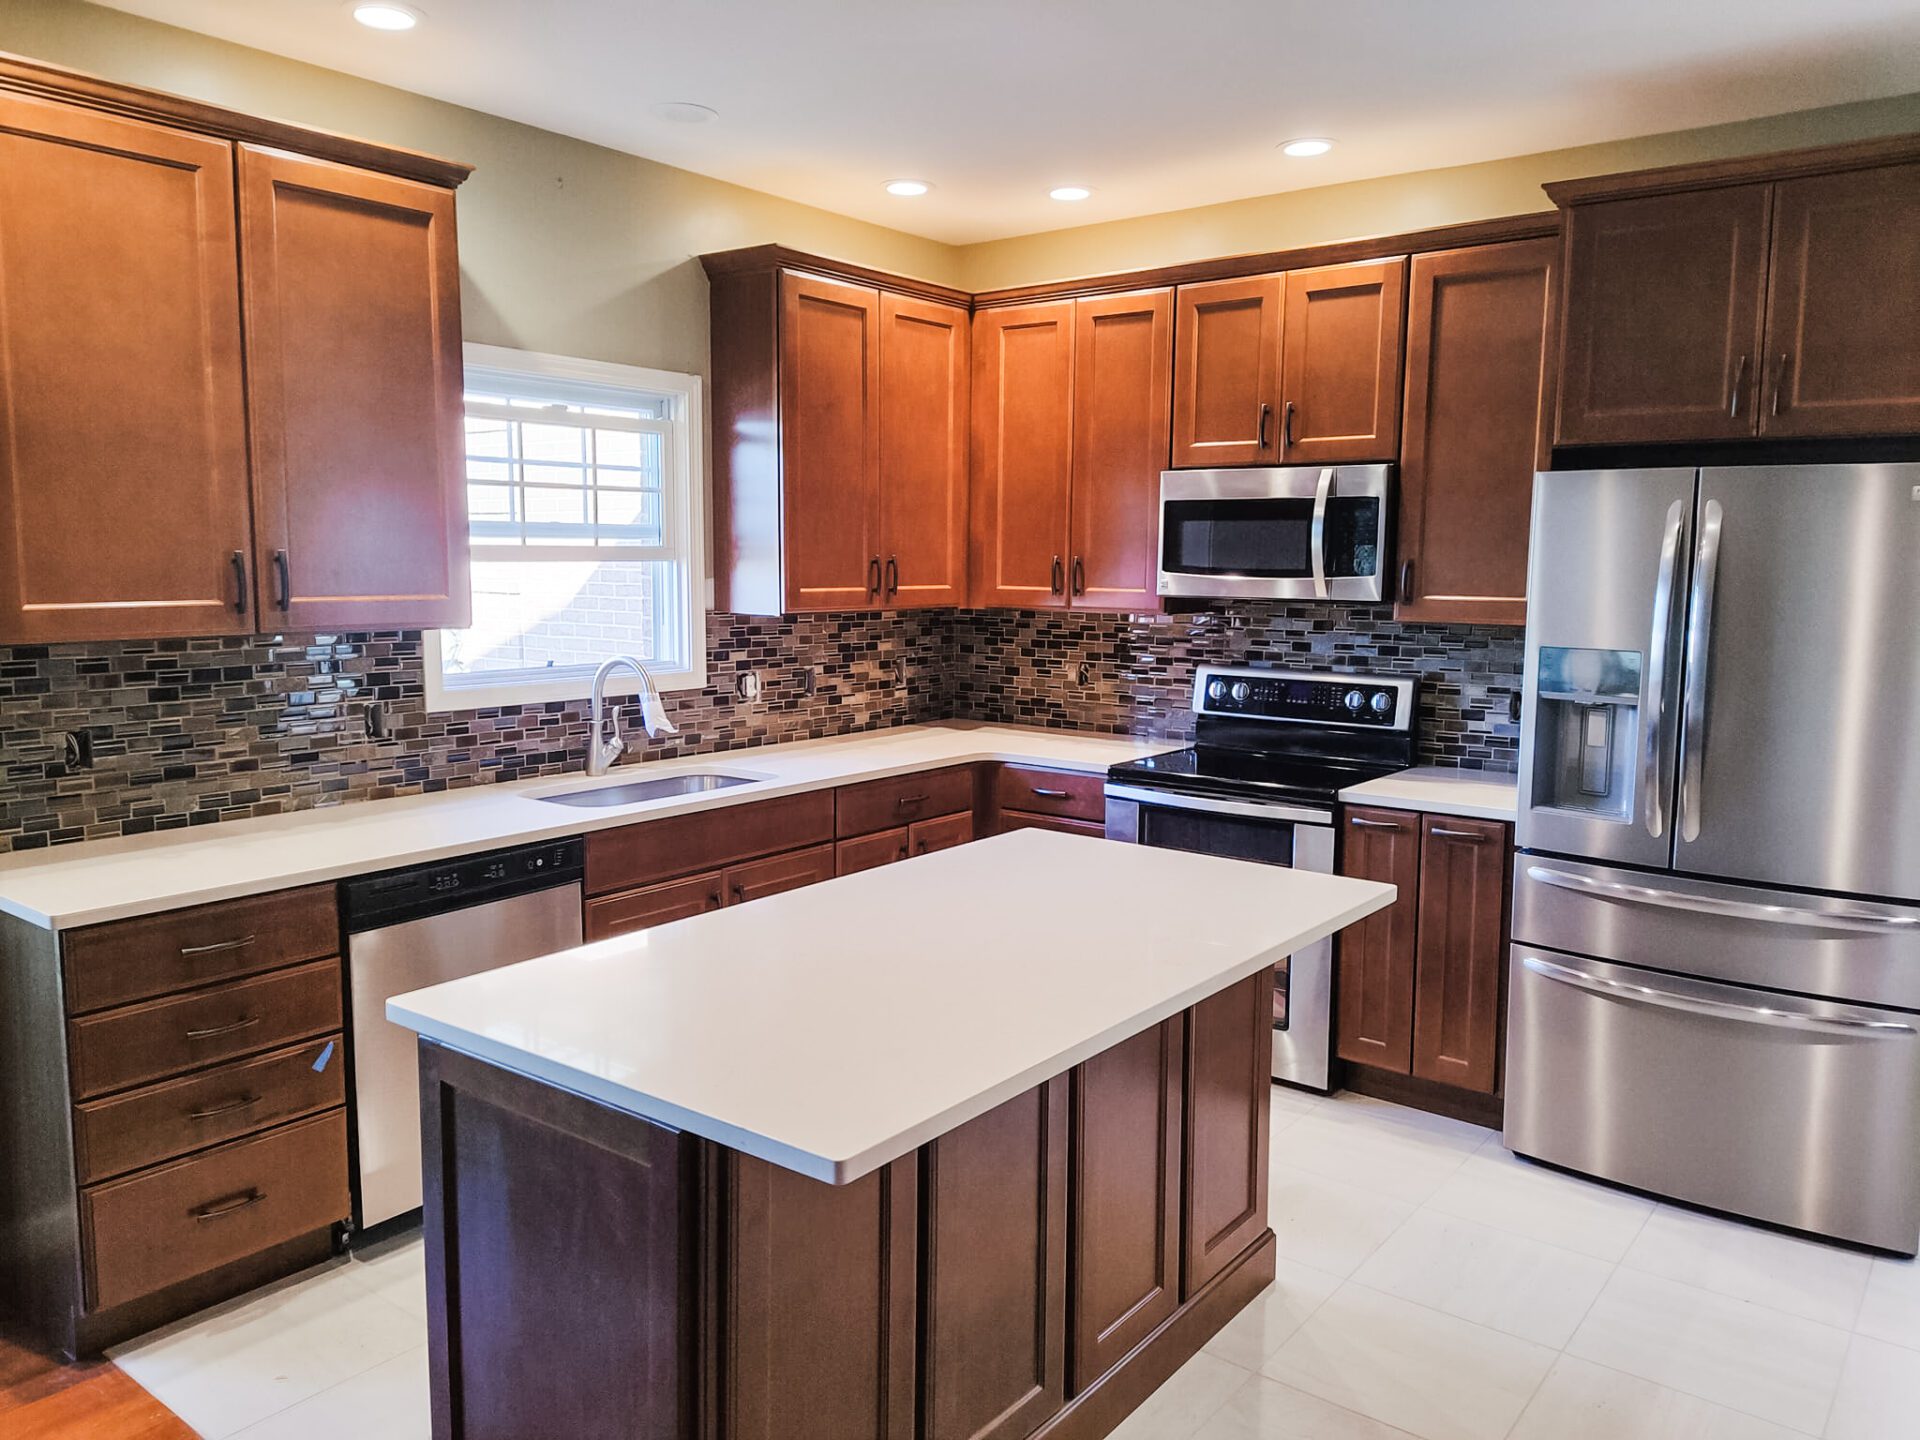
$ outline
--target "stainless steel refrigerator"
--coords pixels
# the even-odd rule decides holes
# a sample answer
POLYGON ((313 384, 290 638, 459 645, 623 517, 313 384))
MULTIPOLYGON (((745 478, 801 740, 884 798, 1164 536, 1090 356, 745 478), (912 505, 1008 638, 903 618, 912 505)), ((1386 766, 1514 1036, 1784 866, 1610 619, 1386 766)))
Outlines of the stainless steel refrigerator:
POLYGON ((1505 1142, 1516 1152, 1687 1202, 1902 1253, 1920 1246, 1920 464, 1680 468, 1543 474, 1535 481, 1511 965, 1505 1142))

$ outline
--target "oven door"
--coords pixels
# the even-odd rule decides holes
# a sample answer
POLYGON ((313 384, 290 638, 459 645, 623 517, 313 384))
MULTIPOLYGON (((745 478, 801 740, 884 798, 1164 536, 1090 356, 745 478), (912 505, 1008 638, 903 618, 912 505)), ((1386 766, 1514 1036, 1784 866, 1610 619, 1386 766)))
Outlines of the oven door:
POLYGON ((1378 465, 1162 472, 1157 592, 1167 596, 1375 601, 1384 598, 1390 466, 1378 465))
MULTIPOLYGON (((1107 838, 1333 874, 1334 834, 1332 813, 1307 807, 1200 796, 1111 783, 1106 788, 1107 838)), ((1275 966, 1273 1001, 1273 1078, 1324 1092, 1330 1082, 1332 945, 1330 937, 1294 953, 1275 966)))

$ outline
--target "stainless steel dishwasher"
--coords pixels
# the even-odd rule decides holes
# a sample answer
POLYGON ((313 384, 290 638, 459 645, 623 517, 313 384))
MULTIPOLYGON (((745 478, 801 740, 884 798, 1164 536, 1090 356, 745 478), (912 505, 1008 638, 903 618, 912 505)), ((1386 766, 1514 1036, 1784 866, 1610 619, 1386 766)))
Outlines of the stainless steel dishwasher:
POLYGON ((358 1232, 419 1210, 422 1198, 417 1036, 385 1019, 389 997, 577 946, 582 942, 583 840, 570 838, 375 874, 342 885, 343 921, 347 933, 353 1225, 358 1232))

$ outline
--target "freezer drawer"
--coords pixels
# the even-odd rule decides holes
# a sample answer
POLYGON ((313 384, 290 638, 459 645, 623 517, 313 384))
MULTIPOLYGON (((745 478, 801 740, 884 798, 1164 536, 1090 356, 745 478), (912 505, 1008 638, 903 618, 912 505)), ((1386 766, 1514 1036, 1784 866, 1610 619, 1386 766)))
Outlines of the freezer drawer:
POLYGON ((1524 853, 1515 860, 1512 935, 1516 942, 1699 977, 1857 1003, 1920 1010, 1920 908, 1792 893, 1682 877, 1649 874, 1524 853))
POLYGON ((1681 1201, 1910 1255, 1920 1243, 1920 1039, 1913 1014, 1800 1000, 1517 945, 1512 950, 1505 1142, 1515 1152, 1681 1201))

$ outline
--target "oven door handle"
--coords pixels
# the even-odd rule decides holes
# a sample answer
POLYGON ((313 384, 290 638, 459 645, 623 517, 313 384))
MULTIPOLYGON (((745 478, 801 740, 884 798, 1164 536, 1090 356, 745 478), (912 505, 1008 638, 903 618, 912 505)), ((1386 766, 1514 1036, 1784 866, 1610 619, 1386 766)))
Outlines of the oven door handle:
POLYGON ((1915 1028, 1905 1023, 1844 1016, 1824 1016, 1770 1006, 1753 1005, 1617 980, 1530 955, 1520 957, 1523 968, 1548 980, 1616 1000, 1778 1028, 1863 1038, 1915 1036, 1915 1028))
POLYGON ((1335 467, 1329 466, 1322 469, 1316 488, 1310 535, 1310 559, 1314 597, 1321 599, 1328 598, 1326 566, 1326 521, 1329 499, 1334 485, 1335 467))
POLYGON ((1333 828, 1332 812, 1283 803, 1226 799, 1110 782, 1105 786, 1105 797, 1110 800, 1132 801, 1146 807, 1186 810, 1251 818, 1276 822, 1333 828))
POLYGON ((1873 933, 1910 933, 1920 930, 1920 916, 1895 914, 1847 908, 1831 910, 1770 904, 1711 895, 1698 895, 1621 882, 1607 881, 1533 864, 1526 871, 1527 878, 1538 883, 1603 899, 1816 930, 1852 930, 1873 933))

